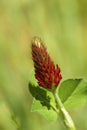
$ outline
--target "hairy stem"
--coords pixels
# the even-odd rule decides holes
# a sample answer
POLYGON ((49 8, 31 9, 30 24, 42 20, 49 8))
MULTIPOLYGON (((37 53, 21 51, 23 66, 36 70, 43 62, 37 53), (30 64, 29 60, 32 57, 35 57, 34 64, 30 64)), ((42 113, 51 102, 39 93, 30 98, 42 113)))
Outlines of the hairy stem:
POLYGON ((75 127, 74 123, 72 119, 69 114, 64 107, 64 106, 61 101, 56 91, 53 91, 53 94, 56 102, 56 106, 59 110, 61 119, 62 119, 65 125, 68 130, 76 130, 75 127))

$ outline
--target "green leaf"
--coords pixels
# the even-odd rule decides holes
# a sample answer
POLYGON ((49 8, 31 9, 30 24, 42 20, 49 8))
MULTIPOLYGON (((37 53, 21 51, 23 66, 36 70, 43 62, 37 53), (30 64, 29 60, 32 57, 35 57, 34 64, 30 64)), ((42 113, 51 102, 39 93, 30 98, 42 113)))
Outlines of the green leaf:
POLYGON ((52 122, 56 121, 57 117, 57 115, 55 111, 54 112, 52 108, 49 109, 49 110, 44 106, 42 106, 40 102, 38 100, 34 100, 32 106, 32 112, 37 111, 38 112, 49 121, 52 122))
POLYGON ((87 100, 87 83, 82 79, 70 79, 63 81, 60 85, 58 91, 59 96, 62 102, 66 108, 70 109, 78 107, 84 104, 87 100))
POLYGON ((56 104, 55 106, 55 101, 53 96, 52 93, 38 86, 35 86, 30 83, 29 84, 29 90, 33 97, 35 98, 33 102, 31 111, 33 111, 31 112, 37 111, 42 115, 48 120, 51 121, 55 121, 57 119, 57 115, 55 111, 56 111, 56 106, 55 108, 56 104))
POLYGON ((49 110, 51 106, 50 103, 50 99, 52 99, 48 96, 47 95, 47 91, 46 91, 43 89, 37 86, 33 86, 33 85, 29 83, 29 90, 31 93, 33 97, 35 97, 36 100, 39 100, 42 105, 42 106, 46 106, 49 110))

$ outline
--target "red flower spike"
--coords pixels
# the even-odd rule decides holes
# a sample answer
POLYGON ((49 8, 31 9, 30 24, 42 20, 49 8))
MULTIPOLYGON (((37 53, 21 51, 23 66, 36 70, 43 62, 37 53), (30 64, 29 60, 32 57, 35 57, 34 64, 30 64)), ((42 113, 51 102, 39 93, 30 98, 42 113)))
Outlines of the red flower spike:
POLYGON ((46 49, 42 40, 38 37, 34 37, 31 42, 32 44, 32 56, 34 64, 35 72, 35 76, 38 82, 39 86, 43 87, 47 89, 50 89, 51 91, 52 87, 57 87, 59 83, 62 78, 61 73, 60 75, 60 70, 59 66, 54 64, 54 63, 51 59, 46 49))

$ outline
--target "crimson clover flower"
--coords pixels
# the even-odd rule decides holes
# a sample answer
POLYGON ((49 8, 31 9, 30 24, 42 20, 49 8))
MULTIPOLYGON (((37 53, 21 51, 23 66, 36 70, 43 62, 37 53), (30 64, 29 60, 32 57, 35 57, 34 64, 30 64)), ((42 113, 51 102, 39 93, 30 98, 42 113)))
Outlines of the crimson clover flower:
POLYGON ((59 83, 62 78, 61 74, 60 73, 60 69, 57 63, 56 66, 52 60, 51 60, 50 56, 47 51, 45 47, 43 42, 39 37, 35 36, 32 40, 31 42, 32 44, 32 57, 34 64, 35 72, 35 76, 38 82, 39 86, 43 87, 47 89, 50 89, 51 91, 52 87, 57 87, 59 83))

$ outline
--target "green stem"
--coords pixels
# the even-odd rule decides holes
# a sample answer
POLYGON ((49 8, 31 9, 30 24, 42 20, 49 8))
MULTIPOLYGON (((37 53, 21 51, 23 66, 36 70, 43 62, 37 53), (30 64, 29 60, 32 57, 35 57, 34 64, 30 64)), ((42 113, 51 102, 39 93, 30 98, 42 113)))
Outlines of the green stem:
POLYGON ((65 125, 68 130, 76 130, 75 127, 75 126, 72 119, 69 114, 64 107, 64 106, 61 101, 57 93, 55 92, 57 91, 53 91, 53 94, 56 102, 57 108, 58 108, 60 112, 60 116, 62 119, 65 125))

